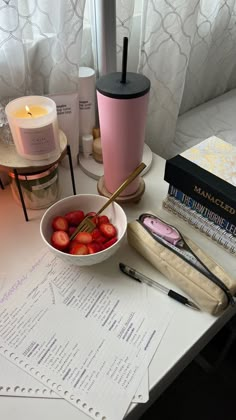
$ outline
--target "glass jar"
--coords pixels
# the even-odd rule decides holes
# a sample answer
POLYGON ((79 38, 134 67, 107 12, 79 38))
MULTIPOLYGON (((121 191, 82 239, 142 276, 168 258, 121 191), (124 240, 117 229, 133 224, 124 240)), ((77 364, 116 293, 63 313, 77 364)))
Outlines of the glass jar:
MULTIPOLYGON (((22 191, 23 196, 26 208, 31 209, 41 209, 46 208, 56 202, 59 196, 59 183, 58 164, 54 164, 54 165, 47 169, 36 173, 29 174, 18 174, 18 177, 22 191)), ((21 205, 18 188, 16 183, 15 176, 14 172, 8 172, 11 180, 11 188, 13 196, 16 202, 21 205)))

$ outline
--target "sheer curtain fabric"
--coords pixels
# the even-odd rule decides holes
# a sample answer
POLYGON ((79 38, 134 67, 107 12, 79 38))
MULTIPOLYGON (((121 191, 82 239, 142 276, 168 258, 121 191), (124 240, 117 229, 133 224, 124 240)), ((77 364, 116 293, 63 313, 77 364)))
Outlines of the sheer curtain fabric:
POLYGON ((4 0, 0 0, 0 64, 1 68, 0 83, 0 98, 14 97, 32 94, 58 93, 60 92, 74 90, 78 81, 78 71, 81 54, 83 23, 85 0, 74 1, 64 0, 4 0))
POLYGON ((176 123, 178 116, 184 112, 222 94, 231 89, 236 87, 236 4, 234 0, 149 0, 137 1, 117 1, 117 29, 118 55, 120 55, 121 45, 121 35, 129 36, 132 62, 134 63, 132 70, 145 74, 151 81, 151 90, 146 135, 146 141, 154 151, 165 158, 172 157, 174 148, 176 123), (139 56, 134 58, 134 51, 138 43, 135 54, 139 56))
MULTIPOLYGON (((151 88, 145 140, 152 150, 165 158, 171 157, 174 152, 176 123, 179 115, 195 107, 236 87, 236 0, 116 0, 116 11, 117 70, 121 70, 121 64, 123 37, 128 36, 129 42, 128 71, 141 72, 151 80, 151 88)), ((90 6, 93 0, 0 0, 0 99, 33 94, 61 93, 75 90, 78 86, 78 70, 80 65, 96 67, 96 45, 91 35, 91 30, 94 23, 90 6)))

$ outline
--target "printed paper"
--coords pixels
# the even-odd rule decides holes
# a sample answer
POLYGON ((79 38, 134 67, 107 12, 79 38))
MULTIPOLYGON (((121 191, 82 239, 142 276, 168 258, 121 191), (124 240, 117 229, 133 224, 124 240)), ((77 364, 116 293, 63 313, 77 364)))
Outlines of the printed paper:
POLYGON ((156 319, 148 318, 143 303, 142 287, 134 282, 128 280, 114 269, 112 276, 108 273, 102 276, 97 274, 95 270, 89 270, 67 265, 52 254, 44 252, 24 274, 6 291, 0 296, 0 353, 46 385, 81 410, 95 419, 103 419, 120 420, 124 416, 158 346, 170 318, 165 306, 159 305, 159 313, 156 319))

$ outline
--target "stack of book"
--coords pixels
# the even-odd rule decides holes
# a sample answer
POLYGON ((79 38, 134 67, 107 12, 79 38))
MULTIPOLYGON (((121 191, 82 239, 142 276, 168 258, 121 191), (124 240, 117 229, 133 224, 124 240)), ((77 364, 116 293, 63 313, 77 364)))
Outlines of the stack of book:
POLYGON ((166 161, 164 178, 169 184, 168 194, 163 202, 163 207, 177 216, 183 219, 191 225, 229 251, 234 254, 236 253, 236 147, 214 136, 205 140, 181 154, 174 157, 166 161))

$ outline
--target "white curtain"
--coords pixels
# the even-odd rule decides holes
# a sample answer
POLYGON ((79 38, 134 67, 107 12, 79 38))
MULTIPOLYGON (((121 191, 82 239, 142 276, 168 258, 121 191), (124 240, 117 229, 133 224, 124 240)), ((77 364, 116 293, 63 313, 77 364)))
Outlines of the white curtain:
MULTIPOLYGON (((172 157, 177 118, 182 113, 231 89, 236 87, 236 0, 116 0, 117 62, 117 70, 121 70, 122 45, 124 35, 129 37, 128 71, 137 71, 146 75, 151 80, 151 88, 145 140, 152 150, 165 158, 172 157)), ((81 64, 96 68, 96 61, 92 58, 96 56, 95 45, 92 41, 90 29, 93 21, 90 17, 88 0, 0 0, 0 99, 31 94, 46 94, 74 90, 78 82, 78 69, 81 64)))
POLYGON ((75 90, 78 82, 78 71, 81 54, 83 23, 85 0, 17 0, 0 0, 0 98, 14 97, 32 94, 41 94, 65 92, 75 90))
POLYGON ((173 153, 173 143, 178 115, 231 89, 236 87, 236 0, 143 0, 143 2, 117 0, 117 26, 118 56, 122 45, 121 36, 126 34, 130 39, 132 60, 137 41, 140 47, 135 49, 139 55, 137 68, 133 67, 132 70, 145 74, 151 81, 151 90, 146 135, 146 141, 154 151, 165 158, 171 157, 173 153))

